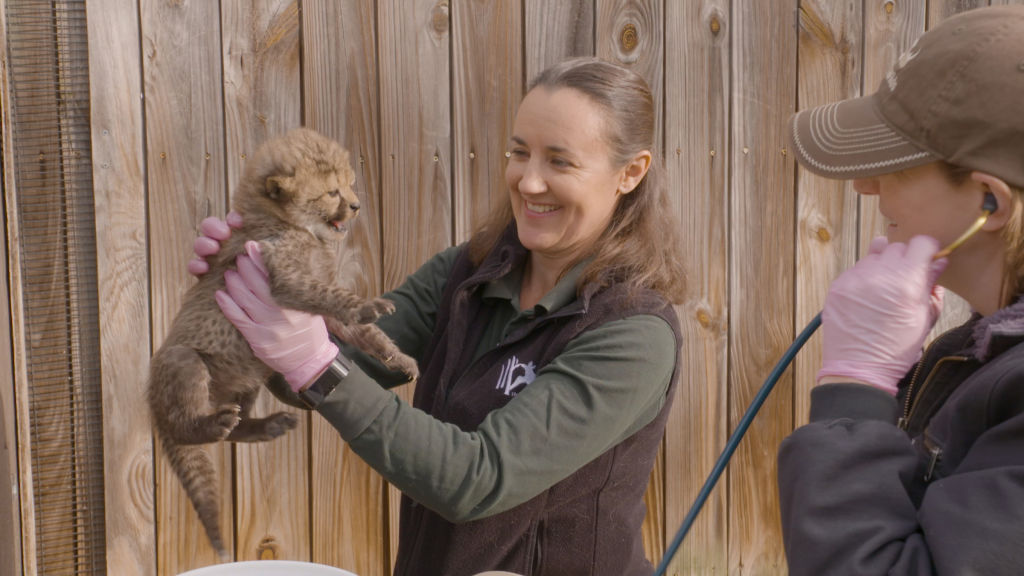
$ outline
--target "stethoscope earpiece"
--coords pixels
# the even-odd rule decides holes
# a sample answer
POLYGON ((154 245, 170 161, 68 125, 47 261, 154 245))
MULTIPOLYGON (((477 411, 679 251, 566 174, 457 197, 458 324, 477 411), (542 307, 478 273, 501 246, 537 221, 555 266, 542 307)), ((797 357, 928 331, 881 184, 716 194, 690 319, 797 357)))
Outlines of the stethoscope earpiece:
POLYGON ((995 212, 998 208, 998 203, 995 196, 992 192, 986 192, 982 206, 982 210, 990 214, 995 212))

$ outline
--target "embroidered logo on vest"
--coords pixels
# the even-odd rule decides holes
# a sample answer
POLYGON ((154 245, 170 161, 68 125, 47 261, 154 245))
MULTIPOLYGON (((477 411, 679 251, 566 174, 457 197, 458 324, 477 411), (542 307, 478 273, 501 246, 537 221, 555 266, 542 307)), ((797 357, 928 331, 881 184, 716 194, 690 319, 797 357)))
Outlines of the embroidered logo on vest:
POLYGON ((513 355, 503 364, 496 388, 503 391, 506 396, 514 396, 523 388, 528 385, 536 378, 535 365, 533 362, 521 363, 517 356, 513 355))

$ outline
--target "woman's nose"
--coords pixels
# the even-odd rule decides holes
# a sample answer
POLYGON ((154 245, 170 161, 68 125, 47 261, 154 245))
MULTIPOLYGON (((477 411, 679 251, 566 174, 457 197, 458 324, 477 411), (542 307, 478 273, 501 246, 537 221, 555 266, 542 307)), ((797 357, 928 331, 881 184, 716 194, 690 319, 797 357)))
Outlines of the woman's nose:
POLYGON ((879 194, 878 178, 865 178, 861 179, 853 179, 853 187, 856 192, 866 195, 875 195, 879 194))
POLYGON ((531 159, 524 167, 518 186, 521 193, 539 193, 546 191, 546 184, 542 173, 531 159))

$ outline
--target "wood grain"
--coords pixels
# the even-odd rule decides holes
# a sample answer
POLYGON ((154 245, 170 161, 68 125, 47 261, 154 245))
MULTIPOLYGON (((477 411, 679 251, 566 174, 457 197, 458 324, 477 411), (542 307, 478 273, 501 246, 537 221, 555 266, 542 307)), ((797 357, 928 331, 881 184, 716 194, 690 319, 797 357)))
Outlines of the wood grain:
POLYGON ((146 221, 143 126, 139 18, 136 6, 113 0, 88 2, 89 46, 105 46, 104 51, 90 51, 93 178, 95 201, 99 310, 104 426, 107 567, 110 573, 147 575, 155 573, 155 545, 153 499, 153 453, 144 383, 150 354, 149 290, 146 221))
MULTIPOLYGON (((850 182, 822 178, 802 169, 797 170, 797 195, 796 332, 800 331, 821 311, 830 283, 839 273, 852 265, 856 260, 858 226, 857 195, 850 182)), ((839 2, 814 0, 801 3, 799 12, 798 97, 800 108, 805 109, 859 96, 861 87, 861 43, 863 22, 862 3, 858 0, 839 2)), ((794 360, 794 418, 796 427, 807 422, 810 404, 810 390, 815 384, 821 361, 821 335, 810 340, 794 360)))
MULTIPOLYGON (((626 66, 641 75, 647 82, 654 98, 656 110, 663 110, 663 74, 665 41, 663 0, 597 0, 595 31, 596 56, 626 66)), ((656 129, 655 142, 664 143, 663 126, 664 120, 660 113, 656 119, 656 129)))
MULTIPOLYGON (((713 0, 691 3, 666 2, 665 71, 665 148, 668 188, 681 225, 687 276, 686 301, 677 309, 683 330, 682 369, 679 391, 665 433, 665 539, 671 541, 722 450, 728 431, 728 423, 729 243, 730 71, 732 24, 729 1, 713 0)), ((727 476, 722 477, 669 568, 669 574, 723 574, 727 572, 728 531, 727 476)))
MULTIPOLYGON (((595 47, 597 56, 629 68, 643 77, 648 85, 654 100, 655 110, 660 111, 663 106, 664 29, 662 0, 597 0, 595 10, 595 47)), ((643 528, 645 551, 649 559, 654 563, 659 562, 665 547, 665 529, 662 516, 664 491, 663 478, 660 474, 653 474, 645 498, 648 510, 643 528)), ((654 143, 658 150, 651 151, 664 161, 663 118, 659 112, 656 116, 654 143)), ((664 469, 664 450, 660 450, 655 472, 664 469)))
MULTIPOLYGON (((383 289, 393 289, 430 257, 453 243, 451 73, 451 17, 449 3, 430 0, 383 0, 378 3, 378 41, 380 92, 380 132, 381 150, 379 158, 383 243, 383 289)), ((383 504, 388 528, 386 573, 391 573, 398 547, 400 492, 391 487, 383 504)), ((395 390, 402 399, 411 403, 414 386, 407 385, 395 390)))
MULTIPOLYGON (((223 125, 223 100, 220 57, 219 10, 215 3, 195 2, 180 3, 161 0, 146 0, 140 3, 146 128, 146 152, 153 350, 160 348, 187 291, 194 281, 185 270, 201 220, 208 216, 223 217, 227 210, 223 125)), ((157 574, 171 575, 217 562, 217 558, 180 483, 155 440, 157 556, 157 574)), ((234 550, 230 444, 217 444, 207 448, 217 468, 221 501, 220 523, 227 550, 234 550)))
MULTIPOLYGON (((736 5, 732 17, 734 35, 731 139, 730 316, 729 357, 730 427, 734 427, 773 366, 793 339, 794 295, 794 225, 795 203, 792 156, 786 153, 785 122, 796 109, 795 76, 796 40, 793 30, 796 1, 736 5)), ((784 573, 785 562, 779 524, 776 481, 776 452, 780 442, 792 429, 792 370, 782 376, 772 397, 766 401, 732 460, 729 477, 729 573, 737 572, 756 565, 758 573, 784 573)))
POLYGON ((453 3, 451 7, 452 47, 452 128, 453 138, 452 179, 454 186, 454 242, 464 242, 498 202, 504 202, 508 196, 504 178, 504 154, 507 149, 517 108, 523 95, 524 77, 522 54, 522 0, 510 0, 502 3, 474 2, 453 3))
POLYGON ((594 36, 594 27, 595 11, 594 0, 565 0, 557 2, 542 0, 525 0, 525 79, 528 85, 532 78, 548 67, 567 58, 577 56, 591 56, 595 53, 594 36))
MULTIPOLYGON (((228 187, 233 190, 238 181, 245 159, 270 137, 282 134, 301 124, 300 11, 296 0, 226 0, 221 3, 222 50, 225 100, 228 187)), ((309 438, 308 415, 284 406, 267 394, 262 394, 254 407, 253 414, 259 416, 279 411, 295 411, 301 418, 300 425, 282 437, 269 442, 235 445, 236 503, 236 560, 279 559, 309 560, 311 555, 309 481, 309 438)))
MULTIPOLYGON (((379 105, 376 51, 375 14, 372 5, 359 1, 307 0, 302 5, 302 30, 303 124, 341 142, 350 152, 352 165, 357 175, 356 187, 362 206, 356 225, 350 228, 347 244, 359 266, 357 276, 349 279, 360 294, 375 295, 381 292, 381 208, 379 166, 379 105)), ((384 575, 386 571, 386 519, 382 513, 385 486, 383 480, 355 455, 341 439, 335 429, 318 416, 311 421, 310 473, 311 477, 312 557, 315 562, 339 567, 364 576, 384 575)))

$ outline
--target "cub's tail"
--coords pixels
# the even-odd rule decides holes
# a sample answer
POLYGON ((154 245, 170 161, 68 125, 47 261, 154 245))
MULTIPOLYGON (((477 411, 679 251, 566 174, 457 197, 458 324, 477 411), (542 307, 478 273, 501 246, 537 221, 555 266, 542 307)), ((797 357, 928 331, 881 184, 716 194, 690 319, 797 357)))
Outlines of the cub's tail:
POLYGON ((219 524, 220 498, 216 471, 210 455, 202 445, 178 445, 161 437, 163 450, 190 500, 204 528, 210 542, 222 561, 230 560, 223 542, 219 524))

